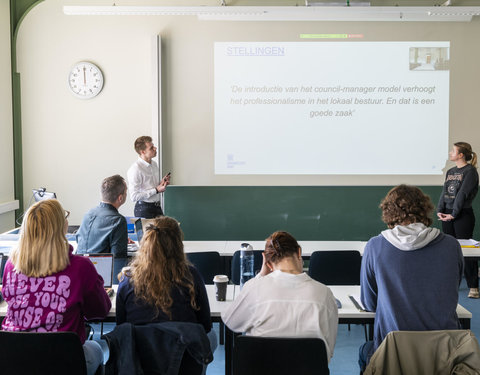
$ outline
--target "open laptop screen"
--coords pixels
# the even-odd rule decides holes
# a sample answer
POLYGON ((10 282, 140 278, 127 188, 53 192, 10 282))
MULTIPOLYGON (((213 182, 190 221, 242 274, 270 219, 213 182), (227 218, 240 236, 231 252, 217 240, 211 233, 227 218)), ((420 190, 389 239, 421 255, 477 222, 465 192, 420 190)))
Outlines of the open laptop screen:
POLYGON ((137 219, 135 222, 135 231, 137 235, 137 240, 140 245, 140 243, 143 237, 143 230, 142 221, 141 219, 137 219))
POLYGON ((4 263, 4 257, 3 253, 0 253, 0 285, 2 285, 2 281, 3 275, 4 266, 3 261, 4 263))
POLYGON ((113 283, 113 254, 87 254, 87 255, 94 265, 96 269, 98 274, 101 275, 104 281, 104 288, 111 288, 113 283))
POLYGON ((155 223, 156 219, 145 219, 141 218, 143 219, 137 219, 135 222, 135 229, 137 236, 137 240, 139 244, 140 244, 146 229, 151 224, 155 223))

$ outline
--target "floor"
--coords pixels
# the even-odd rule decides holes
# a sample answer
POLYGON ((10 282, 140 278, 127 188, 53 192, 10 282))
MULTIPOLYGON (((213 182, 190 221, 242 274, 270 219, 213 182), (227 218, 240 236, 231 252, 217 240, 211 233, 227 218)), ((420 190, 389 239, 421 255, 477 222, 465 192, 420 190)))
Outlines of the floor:
MULTIPOLYGON (((338 332, 334 355, 329 365, 331 375, 338 375, 359 374, 359 368, 357 363, 359 346, 365 341, 364 328, 360 325, 352 325, 349 331, 347 325, 339 325, 338 332)), ((480 299, 471 299, 467 298, 468 290, 464 280, 460 287, 460 294, 459 303, 472 313, 471 329, 478 339, 480 337, 480 299)), ((225 358, 224 347, 219 345, 214 354, 214 361, 207 367, 207 375, 225 375, 225 358)), ((104 325, 104 331, 108 331, 114 328, 114 323, 104 325)), ((95 331, 94 338, 99 339, 99 325, 94 325, 95 331)), ((214 328, 218 334, 218 324, 214 324, 214 328)))

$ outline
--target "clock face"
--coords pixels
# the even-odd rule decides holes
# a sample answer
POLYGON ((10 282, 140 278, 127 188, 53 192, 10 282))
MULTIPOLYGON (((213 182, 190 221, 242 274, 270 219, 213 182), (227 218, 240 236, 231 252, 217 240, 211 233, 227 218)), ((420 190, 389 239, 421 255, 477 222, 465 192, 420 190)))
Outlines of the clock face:
POLYGON ((77 97, 83 99, 89 99, 94 97, 99 94, 103 87, 103 75, 100 69, 94 64, 87 62, 79 62, 73 66, 70 72, 68 80, 70 91, 77 97))

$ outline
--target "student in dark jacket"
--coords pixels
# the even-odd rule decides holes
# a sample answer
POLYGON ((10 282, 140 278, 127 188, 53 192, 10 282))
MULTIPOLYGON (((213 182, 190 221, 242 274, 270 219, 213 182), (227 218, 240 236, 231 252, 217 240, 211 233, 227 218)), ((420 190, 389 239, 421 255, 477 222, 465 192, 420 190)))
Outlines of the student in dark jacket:
MULTIPOLYGON (((477 157, 470 144, 463 142, 456 142, 449 154, 449 160, 455 162, 456 166, 447 171, 446 177, 442 193, 437 208, 437 216, 442 222, 442 229, 444 233, 449 234, 458 239, 471 239, 473 236, 473 232, 475 224, 475 218, 472 206, 473 201, 478 191, 479 179, 477 168, 477 157)), ((468 296, 470 298, 480 298, 479 290, 478 263, 478 258, 470 258, 465 258, 465 277, 467 285, 470 289, 468 296)))
POLYGON ((213 353, 216 346, 216 337, 212 327, 208 298, 203 280, 200 274, 186 259, 183 247, 183 234, 176 219, 164 216, 157 219, 148 227, 136 256, 128 270, 121 277, 116 300, 116 324, 127 322, 134 324, 160 323, 170 321, 198 323, 202 325, 210 339, 213 353))

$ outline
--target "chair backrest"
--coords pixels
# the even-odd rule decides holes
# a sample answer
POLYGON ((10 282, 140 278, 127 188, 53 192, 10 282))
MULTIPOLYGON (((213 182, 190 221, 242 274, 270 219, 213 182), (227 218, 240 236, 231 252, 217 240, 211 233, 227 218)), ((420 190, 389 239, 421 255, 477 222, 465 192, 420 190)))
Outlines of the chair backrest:
POLYGON ((22 332, 10 332, 0 331, 0 351, 1 375, 8 375, 30 374, 41 375, 86 375, 86 364, 82 345, 78 336, 72 332, 52 332, 44 333, 22 332))
POLYGON ((108 342, 110 353, 105 373, 110 374, 128 375, 134 373, 157 374, 201 375, 205 365, 211 362, 213 358, 208 337, 202 325, 194 323, 169 321, 161 323, 153 323, 142 325, 134 325, 130 323, 125 323, 115 326, 114 330, 109 332, 101 337, 108 342))
POLYGON ((329 374, 327 353, 324 341, 318 338, 291 338, 240 336, 235 337, 233 356, 233 374, 236 375, 263 375, 267 374, 284 375, 298 374, 307 375, 320 375, 329 374))
POLYGON ((394 375, 402 374, 477 374, 480 367, 480 347, 473 333, 469 330, 439 330, 437 331, 393 331, 388 334, 372 356, 370 362, 365 370, 363 375, 384 374, 394 375))
POLYGON ((359 251, 316 251, 311 254, 308 274, 314 279, 326 285, 360 285, 360 279, 361 257, 359 251))
POLYGON ((186 253, 187 258, 195 267, 199 272, 203 279, 205 284, 213 284, 213 279, 215 275, 224 274, 224 270, 222 270, 222 263, 221 258, 219 253, 214 251, 209 252, 200 252, 186 253))
MULTIPOLYGON (((233 284, 240 285, 240 256, 241 250, 236 250, 232 258, 231 269, 231 280, 233 284)), ((254 250, 254 270, 255 274, 260 270, 262 266, 263 260, 262 256, 263 250, 254 250)))

